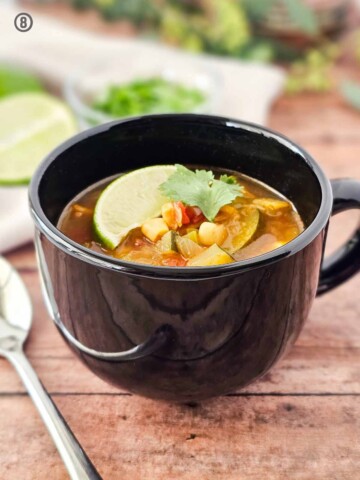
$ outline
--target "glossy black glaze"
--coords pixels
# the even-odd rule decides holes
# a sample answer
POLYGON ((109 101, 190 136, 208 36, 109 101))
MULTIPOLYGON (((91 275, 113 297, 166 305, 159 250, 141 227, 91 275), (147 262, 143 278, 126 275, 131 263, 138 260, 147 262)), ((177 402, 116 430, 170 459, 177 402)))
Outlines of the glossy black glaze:
MULTIPOLYGON (((360 269, 360 223, 352 237, 340 248, 328 258, 325 259, 322 265, 320 280, 318 290, 319 295, 325 293, 339 285, 357 273, 360 269)), ((334 215, 350 209, 360 209, 360 182, 352 179, 339 179, 331 181, 334 196, 333 211, 334 215)))
POLYGON ((124 363, 112 363, 97 360, 81 353, 82 360, 103 379, 119 386, 144 395, 176 401, 197 400, 231 391, 247 384, 268 370, 283 352, 287 345, 294 342, 307 316, 316 291, 324 235, 320 234, 308 247, 288 258, 265 267, 231 276, 194 282, 165 280, 130 276, 96 267, 54 248, 51 242, 43 237, 43 247, 50 271, 56 300, 63 323, 83 344, 101 351, 122 351, 146 340, 156 328, 166 323, 174 327, 177 335, 168 349, 145 359, 124 363))
POLYGON ((332 196, 329 182, 311 157, 288 140, 260 127, 214 117, 183 115, 170 115, 131 120, 98 127, 78 136, 52 153, 39 169, 30 187, 30 198, 39 238, 39 251, 47 266, 46 290, 55 298, 51 309, 58 314, 66 328, 83 344, 98 351, 113 352, 127 350, 149 339, 157 328, 168 325, 173 333, 167 345, 153 355, 127 362, 110 362, 93 358, 72 347, 91 370, 104 379, 120 387, 151 397, 175 401, 198 400, 229 392, 246 385, 266 372, 298 336, 316 294, 328 220, 332 206, 332 196), (143 266, 112 259, 90 251, 67 239, 54 227, 63 208, 77 193, 94 182, 119 172, 159 163, 181 163, 210 165, 234 169, 268 183, 294 201, 308 228, 297 239, 271 253, 249 260, 219 267, 177 268, 143 266))

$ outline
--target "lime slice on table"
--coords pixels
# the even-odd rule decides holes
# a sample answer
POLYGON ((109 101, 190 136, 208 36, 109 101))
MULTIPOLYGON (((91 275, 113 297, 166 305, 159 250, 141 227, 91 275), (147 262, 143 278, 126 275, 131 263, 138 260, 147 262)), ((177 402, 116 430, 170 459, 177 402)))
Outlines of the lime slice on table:
POLYGON ((111 183, 108 186, 101 194, 96 204, 94 214, 94 225, 96 233, 105 246, 111 249, 116 248, 129 231, 141 225, 147 220, 158 216, 161 212, 161 206, 169 200, 161 194, 158 187, 169 178, 169 176, 175 172, 176 167, 172 165, 158 165, 143 168, 131 172, 122 176, 111 183))
POLYGON ((0 64, 0 97, 4 97, 18 93, 23 92, 44 91, 40 81, 33 75, 25 70, 17 67, 0 64))
POLYGON ((0 185, 7 185, 27 183, 41 160, 55 147, 77 131, 76 121, 70 110, 63 102, 45 93, 20 93, 6 98, 0 101, 0 185))

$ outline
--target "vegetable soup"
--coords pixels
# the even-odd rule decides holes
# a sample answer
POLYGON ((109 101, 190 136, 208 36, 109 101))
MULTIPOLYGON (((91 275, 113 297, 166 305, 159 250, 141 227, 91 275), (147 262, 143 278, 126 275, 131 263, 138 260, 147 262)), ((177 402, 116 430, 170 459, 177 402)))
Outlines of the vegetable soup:
POLYGON ((198 170, 180 165, 147 167, 121 176, 109 178, 89 187, 74 198, 64 210, 58 222, 58 228, 72 240, 90 249, 122 260, 158 266, 183 267, 213 266, 243 260, 269 252, 291 241, 304 230, 303 223, 294 205, 278 192, 263 183, 236 172, 216 169, 198 170), (149 214, 149 206, 143 198, 158 198, 153 207, 153 214, 149 214), (125 219, 130 216, 131 222, 125 219))

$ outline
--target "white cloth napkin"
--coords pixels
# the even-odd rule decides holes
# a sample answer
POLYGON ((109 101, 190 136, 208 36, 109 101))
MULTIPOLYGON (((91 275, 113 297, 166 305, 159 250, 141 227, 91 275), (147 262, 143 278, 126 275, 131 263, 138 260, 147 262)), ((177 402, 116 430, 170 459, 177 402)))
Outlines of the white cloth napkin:
MULTIPOLYGON (((50 85, 61 90, 64 81, 71 72, 90 62, 108 57, 117 62, 128 62, 129 54, 133 59, 132 64, 125 63, 123 68, 130 69, 136 64, 150 65, 154 58, 165 65, 168 60, 173 64, 178 60, 183 66, 186 61, 196 62, 217 70, 222 80, 222 95, 215 114, 238 118, 260 124, 265 124, 271 104, 281 91, 284 80, 284 72, 276 67, 205 55, 194 56, 160 44, 141 40, 103 37, 67 26, 57 20, 32 12, 34 22, 31 30, 23 34, 15 29, 13 21, 19 10, 3 3, 0 7, 0 61, 8 61, 28 67, 38 74, 50 85)), ((9 188, 2 187, 0 191, 0 252, 4 252, 31 240, 33 231, 28 210, 25 187, 9 188)), ((0 122, 7 120, 0 118, 0 122)))
POLYGON ((12 187, 6 188, 4 187, 0 189, 0 252, 4 252, 10 250, 15 247, 26 243, 32 239, 33 227, 29 212, 28 211, 28 202, 27 187, 12 187))

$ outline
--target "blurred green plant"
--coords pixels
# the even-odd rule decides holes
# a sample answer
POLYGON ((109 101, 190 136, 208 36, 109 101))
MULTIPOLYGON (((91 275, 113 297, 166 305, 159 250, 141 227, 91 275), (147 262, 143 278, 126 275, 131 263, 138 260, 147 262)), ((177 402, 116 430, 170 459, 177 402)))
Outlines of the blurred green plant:
MULTIPOLYGON (((170 44, 196 52, 204 52, 262 62, 278 61, 283 62, 291 62, 286 88, 289 94, 308 92, 322 93, 330 90, 334 87, 331 74, 334 65, 339 55, 339 47, 333 44, 324 43, 324 39, 320 37, 318 19, 309 2, 302 0, 68 0, 77 8, 96 7, 107 20, 127 19, 149 34, 154 34, 170 44), (271 25, 272 17, 285 11, 290 25, 313 39, 316 46, 306 51, 294 47, 280 39, 261 36, 259 24, 271 25)), ((360 30, 355 36, 355 57, 360 63, 360 30)), ((346 92, 351 91, 350 87, 344 87, 346 92)))
POLYGON ((316 35, 318 32, 318 24, 316 16, 314 12, 304 1, 298 0, 282 0, 284 3, 289 15, 290 20, 301 30, 308 34, 312 35, 316 35))
POLYGON ((345 81, 341 84, 340 91, 343 97, 347 104, 360 111, 360 84, 352 81, 345 81))
POLYGON ((245 11, 232 0, 223 0, 220 2, 217 0, 208 0, 208 6, 209 12, 207 24, 204 29, 204 37, 208 45, 209 50, 221 54, 237 55, 241 49, 250 39, 250 26, 245 11))
POLYGON ((177 8, 172 6, 165 9, 162 16, 160 29, 160 33, 163 39, 167 42, 176 45, 180 45, 185 48, 192 51, 203 51, 205 47, 203 38, 198 34, 204 21, 200 15, 196 13, 191 16, 191 21, 188 21, 188 17, 184 12, 177 8))
POLYGON ((244 10, 232 0, 206 0, 206 5, 201 9, 185 10, 181 7, 177 6, 179 2, 165 8, 161 17, 160 34, 164 40, 191 50, 200 51, 204 50, 211 53, 235 56, 240 56, 241 50, 250 40, 250 26, 244 10))
POLYGON ((278 0, 238 0, 238 3, 242 5, 245 9, 248 15, 250 20, 258 20, 262 19, 268 15, 271 9, 278 0))
POLYGON ((128 20, 138 26, 146 23, 152 25, 156 24, 159 20, 160 8, 160 1, 154 0, 70 0, 71 4, 76 8, 82 9, 89 8, 96 8, 107 21, 114 21, 122 19, 128 20))
POLYGON ((287 61, 299 57, 299 51, 281 41, 262 37, 254 34, 254 24, 268 15, 274 6, 281 4, 287 9, 290 20, 306 33, 316 34, 318 27, 315 14, 302 0, 172 0, 165 3, 165 7, 162 11, 160 26, 160 36, 166 41, 178 46, 195 51, 200 51, 259 61, 283 60, 287 61))
POLYGON ((286 92, 290 94, 296 94, 304 92, 323 93, 330 91, 334 87, 332 80, 331 71, 340 53, 339 47, 334 44, 328 44, 319 49, 312 49, 308 51, 303 59, 298 61, 294 62, 290 68, 286 86, 286 92))
POLYGON ((299 30, 310 35, 314 35, 318 33, 318 23, 316 15, 309 5, 302 0, 237 0, 243 5, 247 12, 250 19, 254 21, 262 20, 271 14, 272 9, 283 6, 285 8, 291 23, 298 27, 299 30))
POLYGON ((95 7, 106 20, 113 21, 120 19, 126 19, 138 26, 148 26, 147 31, 158 35, 164 40, 174 45, 193 51, 205 51, 211 53, 258 61, 289 60, 299 56, 299 52, 293 48, 280 41, 260 37, 254 33, 254 26, 255 22, 266 17, 275 6, 282 5, 287 9, 289 17, 303 31, 309 33, 316 33, 316 19, 312 10, 301 0, 68 0, 77 8, 95 7))

